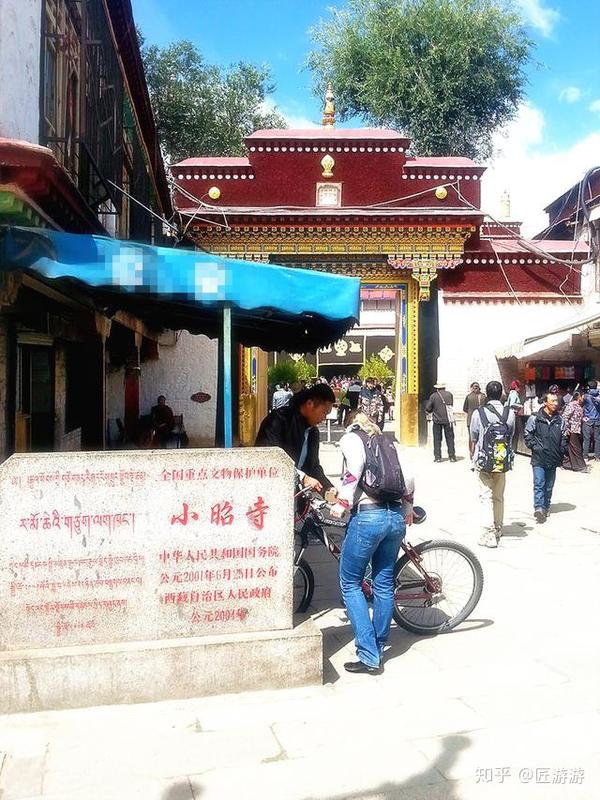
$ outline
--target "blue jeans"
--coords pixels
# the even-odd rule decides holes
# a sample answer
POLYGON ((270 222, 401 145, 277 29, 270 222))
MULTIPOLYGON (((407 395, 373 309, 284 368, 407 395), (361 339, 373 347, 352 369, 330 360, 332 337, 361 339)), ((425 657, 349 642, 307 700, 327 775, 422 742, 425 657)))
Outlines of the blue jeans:
POLYGON ((534 508, 541 508, 547 511, 551 503, 552 493, 556 476, 556 467, 550 468, 546 468, 539 466, 533 466, 534 500, 534 508))
POLYGON ((594 454, 596 459, 600 461, 600 420, 596 420, 592 421, 584 421, 582 426, 583 442, 583 456, 586 460, 589 455, 590 446, 592 431, 594 436, 594 454))
POLYGON ((352 516, 348 526, 340 560, 340 585, 348 616, 354 630, 357 654, 360 661, 371 667, 379 666, 383 649, 388 637, 393 614, 393 572, 399 549, 406 530, 402 509, 400 505, 389 508, 379 508, 363 511, 352 516), (367 602, 361 587, 369 562, 372 566, 373 592, 373 618, 371 619, 367 602))

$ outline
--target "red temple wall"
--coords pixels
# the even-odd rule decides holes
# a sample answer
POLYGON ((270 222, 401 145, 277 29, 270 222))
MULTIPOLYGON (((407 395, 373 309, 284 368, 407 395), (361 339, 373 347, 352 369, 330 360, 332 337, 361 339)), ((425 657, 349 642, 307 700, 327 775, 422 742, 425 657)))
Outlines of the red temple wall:
MULTIPOLYGON (((503 268, 510 283, 515 292, 524 293, 560 293, 559 286, 566 295, 580 294, 581 279, 579 266, 571 270, 568 266, 559 264, 533 265, 503 264, 503 268)), ((511 291, 499 265, 466 265, 452 270, 443 270, 438 280, 439 287, 449 294, 474 292, 479 293, 505 293, 511 291)))
MULTIPOLYGON (((331 153, 335 161, 332 178, 323 178, 321 160, 326 153, 320 151, 303 153, 250 153, 251 165, 245 168, 220 166, 186 166, 173 168, 174 176, 185 189, 196 197, 218 206, 254 206, 268 208, 280 205, 285 206, 316 207, 316 183, 342 183, 342 207, 359 207, 396 200, 418 194, 405 202, 408 207, 424 207, 440 209, 465 206, 452 187, 448 187, 448 198, 442 202, 434 196, 436 186, 451 182, 449 178, 443 179, 440 175, 461 174, 461 192, 468 202, 479 208, 480 202, 479 180, 472 179, 473 173, 463 168, 425 169, 417 171, 412 167, 403 178, 404 153, 331 153), (221 189, 221 198, 215 202, 205 196, 212 185, 221 189), (438 175, 438 179, 417 176, 434 173, 438 175), (180 174, 192 176, 179 179, 180 174), (203 174, 211 177, 201 179, 203 174), (234 180, 233 174, 241 176, 234 180)), ((180 208, 193 207, 194 202, 178 194, 175 201, 180 208)))

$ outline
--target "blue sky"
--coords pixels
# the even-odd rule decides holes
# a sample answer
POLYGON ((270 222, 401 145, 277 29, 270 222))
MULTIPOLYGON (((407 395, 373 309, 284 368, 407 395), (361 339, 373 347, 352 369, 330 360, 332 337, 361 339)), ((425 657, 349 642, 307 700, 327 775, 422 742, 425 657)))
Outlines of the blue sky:
MULTIPOLYGON (((497 140, 497 155, 489 170, 484 192, 492 214, 497 209, 501 192, 508 188, 513 204, 513 216, 524 218, 527 226, 537 230, 545 220, 540 208, 581 177, 587 166, 597 166, 600 159, 600 0, 515 0, 528 24, 531 36, 537 43, 535 57, 539 65, 531 69, 527 98, 513 124, 497 140)), ((311 94, 311 74, 302 68, 311 44, 308 29, 327 16, 330 5, 344 6, 344 1, 320 0, 132 0, 136 21, 148 41, 162 45, 183 38, 193 40, 209 62, 226 65, 240 59, 269 64, 276 87, 274 100, 293 128, 318 123, 321 110, 319 100, 311 94)))

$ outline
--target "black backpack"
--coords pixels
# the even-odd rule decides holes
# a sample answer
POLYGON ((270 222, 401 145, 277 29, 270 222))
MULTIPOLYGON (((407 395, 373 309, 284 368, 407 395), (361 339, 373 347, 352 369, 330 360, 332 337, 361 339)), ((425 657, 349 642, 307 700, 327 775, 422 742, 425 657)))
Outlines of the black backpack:
POLYGON ((483 435, 477 459, 477 465, 481 471, 489 473, 504 473, 511 470, 514 462, 514 454, 508 422, 510 408, 504 407, 502 415, 490 404, 478 409, 483 435), (497 419, 489 420, 484 410, 490 411, 497 419))
POLYGON ((364 444, 366 459, 365 467, 360 482, 361 488, 369 497, 378 502, 401 502, 405 494, 405 484, 396 448, 393 442, 382 434, 376 434, 370 435, 361 430, 354 430, 364 444))

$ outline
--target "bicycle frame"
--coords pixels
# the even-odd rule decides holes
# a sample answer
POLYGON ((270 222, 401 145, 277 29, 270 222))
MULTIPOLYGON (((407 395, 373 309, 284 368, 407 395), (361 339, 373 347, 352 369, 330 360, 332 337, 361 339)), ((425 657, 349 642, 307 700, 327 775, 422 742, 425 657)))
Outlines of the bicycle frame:
MULTIPOLYGON (((401 547, 404 552, 422 578, 396 590, 395 595, 396 602, 400 604, 411 601, 422 601, 426 603, 431 601, 432 596, 440 592, 441 586, 439 578, 430 576, 423 567, 419 552, 430 540, 421 543, 413 547, 409 542, 402 540, 401 547), (409 590, 419 588, 419 591, 412 592, 409 590)), ((300 547, 293 562, 296 566, 307 549, 311 537, 316 539, 324 545, 333 558, 339 561, 341 556, 341 550, 323 527, 346 528, 346 523, 339 520, 324 520, 321 512, 311 506, 302 521, 301 528, 295 532, 301 539, 300 547)), ((370 581, 366 578, 362 583, 363 592, 368 599, 372 596, 373 590, 370 581)))

